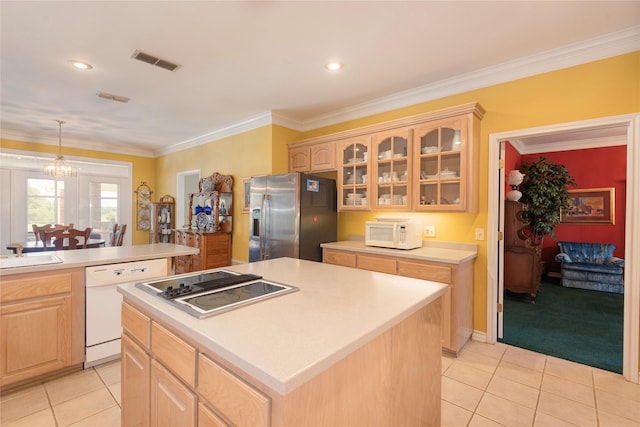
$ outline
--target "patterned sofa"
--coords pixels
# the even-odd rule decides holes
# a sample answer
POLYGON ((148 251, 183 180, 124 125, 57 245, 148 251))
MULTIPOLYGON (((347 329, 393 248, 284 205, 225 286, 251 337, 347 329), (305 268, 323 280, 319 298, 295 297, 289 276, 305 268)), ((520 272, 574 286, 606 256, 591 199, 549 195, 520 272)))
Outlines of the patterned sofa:
POLYGON ((574 242, 557 242, 561 252, 555 256, 556 261, 561 263, 562 286, 569 287, 624 294, 623 279, 624 260, 613 256, 616 245, 611 244, 574 242))

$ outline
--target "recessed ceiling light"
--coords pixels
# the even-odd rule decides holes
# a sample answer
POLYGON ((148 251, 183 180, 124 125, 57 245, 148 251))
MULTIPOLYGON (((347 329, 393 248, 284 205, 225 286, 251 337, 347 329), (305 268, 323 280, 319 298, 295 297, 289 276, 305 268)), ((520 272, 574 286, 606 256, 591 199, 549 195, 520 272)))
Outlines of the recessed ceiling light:
POLYGON ((89 70, 93 69, 93 66, 90 64, 82 61, 74 60, 70 60, 71 63, 75 68, 83 70, 89 70))
POLYGON ((330 62, 326 64, 325 63, 325 68, 330 71, 337 71, 343 68, 344 66, 342 63, 338 62, 330 62))

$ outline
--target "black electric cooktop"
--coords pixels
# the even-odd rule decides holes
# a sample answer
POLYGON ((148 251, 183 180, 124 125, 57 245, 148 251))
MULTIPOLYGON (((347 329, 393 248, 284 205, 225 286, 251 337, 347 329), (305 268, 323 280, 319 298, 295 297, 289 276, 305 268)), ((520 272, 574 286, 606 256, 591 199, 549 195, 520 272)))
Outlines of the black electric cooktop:
POLYGON ((138 283, 135 286, 158 297, 199 318, 209 317, 238 307, 299 290, 295 287, 263 280, 261 276, 252 274, 242 274, 224 270, 176 277, 154 281, 138 283))

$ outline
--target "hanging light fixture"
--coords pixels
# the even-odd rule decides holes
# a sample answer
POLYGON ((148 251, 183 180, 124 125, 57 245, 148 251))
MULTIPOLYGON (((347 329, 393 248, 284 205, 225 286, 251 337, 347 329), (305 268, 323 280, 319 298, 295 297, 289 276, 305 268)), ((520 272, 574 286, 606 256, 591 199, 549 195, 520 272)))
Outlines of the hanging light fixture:
POLYGON ((55 161, 50 163, 44 167, 44 174, 56 178, 75 177, 77 173, 76 168, 66 162, 61 152, 61 132, 62 126, 65 122, 61 120, 56 120, 59 125, 59 149, 57 157, 55 161))

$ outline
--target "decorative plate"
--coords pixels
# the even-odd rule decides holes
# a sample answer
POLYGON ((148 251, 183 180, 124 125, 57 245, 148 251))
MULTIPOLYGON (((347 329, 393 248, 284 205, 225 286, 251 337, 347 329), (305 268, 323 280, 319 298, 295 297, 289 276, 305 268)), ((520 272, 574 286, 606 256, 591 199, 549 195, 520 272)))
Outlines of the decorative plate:
POLYGON ((209 177, 210 178, 206 178, 202 181, 201 190, 203 192, 209 192, 214 191, 215 187, 215 186, 212 179, 209 177))
POLYGON ((208 217, 205 212, 201 212, 196 215, 196 225, 199 230, 202 230, 206 228, 208 223, 208 217))

